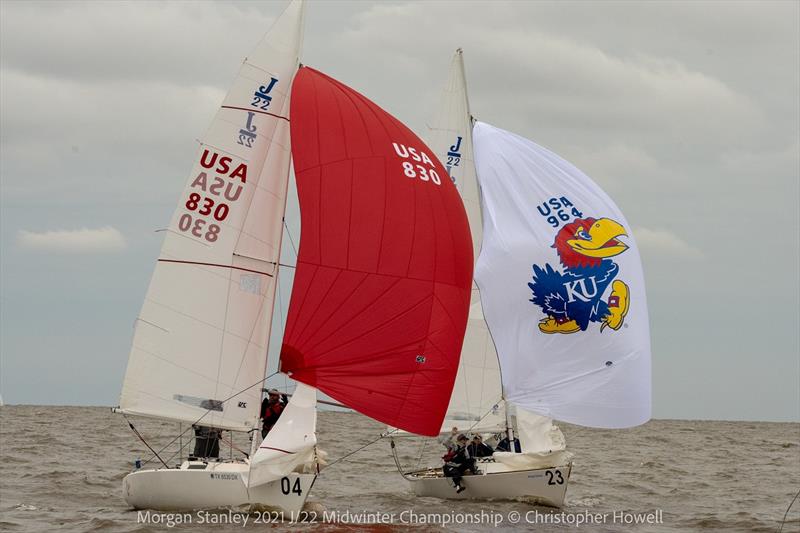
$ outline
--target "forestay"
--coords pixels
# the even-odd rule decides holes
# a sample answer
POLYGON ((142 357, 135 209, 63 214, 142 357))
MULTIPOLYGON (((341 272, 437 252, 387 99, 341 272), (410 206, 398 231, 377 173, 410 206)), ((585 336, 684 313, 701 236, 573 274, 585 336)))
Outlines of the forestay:
POLYGON ((486 317, 499 353, 507 400, 539 414, 577 424, 610 428, 634 426, 646 422, 650 416, 650 340, 644 281, 639 254, 628 222, 613 201, 585 174, 556 155, 526 139, 480 122, 473 129, 477 172, 482 192, 484 239, 476 271, 486 317))
POLYGON ((303 17, 302 2, 293 2, 243 64, 233 85, 202 140, 195 163, 171 222, 138 320, 120 402, 122 412, 190 422, 201 419, 204 425, 245 431, 257 425, 261 386, 254 386, 264 375, 290 160, 288 100, 292 79, 297 69, 303 17))
POLYGON ((404 125, 357 92, 313 69, 301 68, 292 90, 292 150, 300 204, 302 232, 296 271, 281 356, 281 370, 297 380, 316 387, 342 403, 377 420, 418 434, 438 435, 453 386, 468 313, 473 260, 468 221, 458 193, 429 148, 404 125))

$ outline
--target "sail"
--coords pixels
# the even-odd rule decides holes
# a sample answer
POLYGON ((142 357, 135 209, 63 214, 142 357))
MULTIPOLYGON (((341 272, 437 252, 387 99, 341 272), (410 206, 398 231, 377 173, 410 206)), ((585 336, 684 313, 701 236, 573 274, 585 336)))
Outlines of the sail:
POLYGON ((473 131, 476 167, 482 193, 484 239, 476 270, 484 311, 499 354, 507 401, 544 416, 586 426, 610 428, 633 427, 650 419, 650 339, 644 280, 639 253, 628 222, 613 201, 587 176, 560 157, 530 141, 487 124, 477 123, 473 131))
POLYGON ((257 425, 260 405, 260 386, 265 370, 290 162, 289 97, 293 77, 297 70, 303 18, 302 2, 296 1, 291 4, 245 62, 201 142, 195 162, 169 226, 141 313, 136 323, 132 347, 120 401, 121 412, 193 423, 202 417, 202 425, 245 431, 257 425))
POLYGON ((566 442, 563 434, 558 427, 554 426, 551 418, 537 414, 519 407, 515 408, 515 416, 517 424, 517 434, 520 441, 520 445, 522 452, 538 453, 547 453, 566 449, 566 442))
POLYGON ((314 464, 316 440, 316 390, 299 382, 289 402, 251 460, 247 484, 250 487, 261 485, 282 477, 305 466, 314 464))
POLYGON ((357 92, 313 69, 301 68, 292 89, 292 151, 300 205, 302 234, 281 356, 281 370, 293 378, 321 390, 343 404, 377 420, 418 434, 438 435, 453 386, 468 313, 473 261, 468 222, 458 192, 428 147, 405 126, 357 92))
MULTIPOLYGON (((456 380, 442 431, 447 433, 453 426, 462 431, 470 430, 475 432, 504 430, 506 425, 502 399, 501 375, 496 352, 483 315, 478 287, 473 283, 469 317, 456 380)), ((429 128, 429 145, 436 155, 445 166, 463 201, 468 218, 473 242, 473 252, 476 260, 480 251, 482 236, 482 221, 479 193, 474 164, 472 140, 472 122, 467 91, 462 50, 455 52, 450 68, 448 80, 429 128)))

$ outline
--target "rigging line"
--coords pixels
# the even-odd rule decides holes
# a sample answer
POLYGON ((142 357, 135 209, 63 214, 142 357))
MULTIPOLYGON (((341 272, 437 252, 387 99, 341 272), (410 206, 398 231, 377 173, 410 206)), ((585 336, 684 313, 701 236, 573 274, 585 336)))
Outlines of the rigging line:
POLYGON ((465 432, 469 432, 485 418, 494 411, 494 406, 491 407, 484 415, 472 424, 465 432))
POLYGON ((290 232, 284 216, 283 224, 286 230, 286 232, 292 246, 293 251, 295 255, 296 259, 298 255, 298 252, 293 239, 290 232))
POLYGON ((405 479, 410 480, 403 471, 402 467, 399 460, 397 453, 396 446, 394 439, 390 439, 390 446, 392 451, 392 455, 397 469, 401 476, 405 479))
POLYGON ((223 436, 224 435, 220 434, 220 439, 223 443, 227 444, 232 448, 241 453, 247 458, 249 458, 249 453, 244 451, 238 447, 233 443, 233 437, 231 433, 230 438, 230 440, 226 440, 223 436))
POLYGON ((124 417, 128 423, 129 426, 134 433, 142 442, 159 460, 163 464, 165 468, 169 468, 168 467, 167 463, 162 459, 158 453, 154 451, 152 447, 149 445, 141 434, 134 426, 127 417, 123 414, 124 417))
MULTIPOLYGON (((153 452, 156 457, 181 437, 190 430, 204 418, 207 414, 211 412, 211 409, 209 409, 187 428, 166 445, 160 449, 158 453, 153 452)), ((268 376, 232 395, 220 401, 220 404, 224 403, 244 392, 264 382, 280 372, 276 371, 268 376)), ((150 457, 146 462, 151 461, 153 457, 150 457)))
POLYGON ((397 431, 397 429, 394 429, 386 433, 381 434, 375 439, 369 442, 368 443, 330 463, 326 466, 326 470, 328 469, 337 463, 358 452, 386 437, 397 431))
MULTIPOLYGON (((174 452, 171 456, 166 459, 167 464, 171 461, 185 449, 192 441, 192 439, 187 439, 186 443, 181 445, 178 450, 174 452)), ((147 461, 144 463, 142 464, 147 464, 147 461)))
POLYGON ((422 447, 421 445, 419 456, 417 460, 416 469, 419 469, 420 463, 421 465, 422 457, 423 455, 427 445, 428 439, 423 439, 422 442, 422 447))
POLYGON ((783 517, 783 519, 779 530, 778 533, 782 533, 782 530, 789 512, 791 508, 800 495, 800 490, 799 490, 792 500, 783 517))

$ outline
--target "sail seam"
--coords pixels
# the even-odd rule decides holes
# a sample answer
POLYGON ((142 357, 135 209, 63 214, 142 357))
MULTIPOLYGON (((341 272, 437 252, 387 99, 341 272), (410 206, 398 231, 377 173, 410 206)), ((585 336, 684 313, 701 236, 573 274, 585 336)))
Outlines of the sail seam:
POLYGON ((159 258, 156 262, 162 262, 179 264, 183 264, 215 267, 239 270, 254 273, 265 275, 269 277, 274 277, 274 275, 269 273, 252 269, 249 269, 232 265, 227 265, 215 263, 198 262, 181 260, 165 259, 159 258))
MULTIPOLYGON (((324 321, 320 323, 317 329, 317 332, 322 330, 327 325, 330 320, 346 303, 361 287, 366 277, 365 273, 365 278, 360 281, 352 290, 346 298, 340 302, 339 309, 335 309, 326 317, 324 321)), ((338 331, 333 331, 322 339, 318 340, 315 344, 306 348, 306 350, 312 350, 318 346, 321 343, 328 339, 332 335, 338 331)), ((337 279, 342 272, 351 272, 348 270, 341 270, 337 275, 337 279)), ((354 318, 360 315, 365 308, 352 317, 354 318)), ((394 286, 400 280, 398 279, 390 288, 394 286)), ((372 301, 367 307, 373 303, 372 301)))
MULTIPOLYGON (((153 352, 145 349, 138 345, 134 345, 134 348, 151 356, 161 360, 174 366, 208 380, 214 382, 214 378, 201 373, 189 367, 186 367, 153 352)), ((171 403, 172 399, 166 399, 141 389, 136 389, 141 392, 148 395, 171 403)))
MULTIPOLYGON (((288 317, 291 316, 297 317, 297 313, 303 308, 314 281, 321 267, 318 265, 308 262, 305 263, 315 268, 308 283, 304 288, 305 291, 302 296, 302 300, 298 304, 294 295, 294 291, 297 286, 293 283, 291 296, 289 302, 289 308, 287 314, 287 327, 289 324, 288 317)), ((297 326, 298 322, 297 318, 296 318, 291 321, 291 328, 288 332, 284 328, 284 337, 283 342, 285 342, 286 338, 294 338, 294 332, 297 326)), ((303 262, 298 259, 298 267, 303 262)))
MULTIPOLYGON (((372 301, 363 307, 356 313, 352 317, 353 320, 361 316, 365 311, 371 307, 387 293, 396 287, 403 278, 398 278, 379 295, 372 301)), ((307 349, 310 351, 329 339, 333 335, 340 332, 338 330, 334 330, 323 338, 319 340, 307 349)), ((363 284, 363 280, 341 303, 341 306, 350 299, 363 284)), ((316 331, 320 331, 336 313, 335 310, 320 326, 316 331)), ((353 341, 349 340, 341 345, 342 346, 353 341)), ((324 352, 320 355, 328 354, 330 351, 324 352)))
POLYGON ((315 266, 333 269, 339 269, 343 271, 367 274, 371 276, 378 276, 390 278, 394 278, 427 283, 434 283, 465 290, 467 289, 455 283, 446 281, 431 279, 408 276, 400 275, 388 274, 377 272, 373 272, 355 269, 351 268, 345 269, 338 267, 333 267, 306 260, 298 260, 298 265, 302 263, 315 266))
MULTIPOLYGON (((305 321, 307 326, 308 323, 313 323, 314 318, 324 303, 327 297, 330 292, 335 286, 337 281, 341 275, 346 270, 339 270, 329 284, 324 294, 318 299, 318 303, 317 305, 305 321)), ((294 347, 302 352, 304 350, 299 345, 294 347)), ((317 331, 322 328, 320 325, 317 329, 317 331)))
POLYGON ((248 339, 242 336, 226 330, 225 328, 209 322, 207 322, 195 316, 185 313, 156 300, 146 298, 145 301, 161 307, 182 316, 219 331, 227 331, 228 334, 236 338, 247 341, 248 339))
MULTIPOLYGON (((373 332, 390 323, 405 314, 411 311, 431 297, 428 295, 425 296, 402 311, 381 322, 381 323, 368 330, 360 332, 357 336, 351 338, 346 341, 341 343, 337 346, 323 352, 318 353, 316 357, 320 358, 337 349, 340 349, 364 336, 373 332)), ((374 300, 364 310, 375 304, 374 300)))
POLYGON ((284 117, 276 114, 251 108, 246 108, 234 106, 221 105, 221 109, 230 109, 256 113, 270 116, 279 119, 285 120, 286 122, 290 122, 290 119, 288 117, 284 117))

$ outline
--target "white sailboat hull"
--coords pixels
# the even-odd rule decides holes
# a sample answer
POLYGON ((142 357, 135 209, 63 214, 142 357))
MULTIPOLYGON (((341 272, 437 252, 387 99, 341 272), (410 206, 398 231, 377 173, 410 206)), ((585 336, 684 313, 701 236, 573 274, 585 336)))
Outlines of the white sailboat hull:
POLYGON ((202 470, 203 462, 185 462, 180 468, 143 470, 132 472, 123 479, 123 494, 127 503, 136 509, 150 509, 160 511, 187 511, 201 509, 234 508, 244 509, 277 510, 296 515, 301 511, 316 478, 316 474, 290 473, 280 479, 257 486, 248 488, 242 477, 248 474, 249 466, 243 462, 209 463, 202 470))
POLYGON ((494 471, 489 465, 479 464, 480 473, 476 475, 467 474, 463 477, 462 484, 467 489, 457 494, 452 479, 444 476, 441 469, 431 469, 408 473, 403 476, 410 482, 413 491, 418 496, 430 496, 445 499, 504 500, 523 500, 558 508, 563 507, 572 463, 562 466, 549 468, 522 470, 506 470, 494 471))

